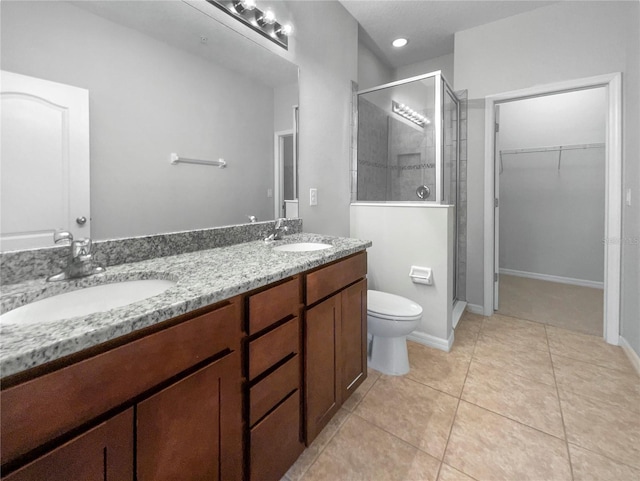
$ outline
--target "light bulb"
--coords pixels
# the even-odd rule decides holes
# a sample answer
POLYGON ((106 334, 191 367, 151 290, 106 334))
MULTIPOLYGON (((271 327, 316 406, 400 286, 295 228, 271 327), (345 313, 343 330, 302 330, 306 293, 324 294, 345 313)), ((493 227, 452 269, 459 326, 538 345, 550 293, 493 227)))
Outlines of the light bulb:
POLYGON ((408 44, 408 40, 404 38, 398 38, 393 41, 392 44, 394 47, 398 48, 406 46, 408 44))
POLYGON ((263 13, 262 17, 262 21, 266 24, 271 25, 276 22, 276 18, 275 14, 272 10, 268 9, 263 13))
POLYGON ((286 36, 290 36, 293 32, 293 27, 289 24, 285 24, 280 27, 277 32, 278 34, 286 36))

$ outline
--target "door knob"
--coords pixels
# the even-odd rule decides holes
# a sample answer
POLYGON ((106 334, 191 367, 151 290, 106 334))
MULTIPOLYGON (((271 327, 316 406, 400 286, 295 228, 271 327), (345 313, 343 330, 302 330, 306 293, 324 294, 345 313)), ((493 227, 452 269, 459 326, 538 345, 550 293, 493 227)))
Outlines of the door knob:
POLYGON ((82 216, 77 218, 76 221, 78 225, 83 225, 85 224, 87 220, 86 217, 82 216))

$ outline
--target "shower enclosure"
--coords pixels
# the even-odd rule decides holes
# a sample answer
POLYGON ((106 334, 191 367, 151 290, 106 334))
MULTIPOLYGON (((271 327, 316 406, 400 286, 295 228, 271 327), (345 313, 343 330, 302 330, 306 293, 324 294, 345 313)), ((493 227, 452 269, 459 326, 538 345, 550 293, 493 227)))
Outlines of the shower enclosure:
POLYGON ((356 92, 354 102, 357 107, 357 119, 354 126, 356 131, 352 178, 352 203, 414 204, 419 203, 435 207, 446 205, 455 206, 453 259, 454 273, 453 292, 450 301, 464 300, 466 292, 466 91, 454 93, 440 71, 430 73, 356 92))

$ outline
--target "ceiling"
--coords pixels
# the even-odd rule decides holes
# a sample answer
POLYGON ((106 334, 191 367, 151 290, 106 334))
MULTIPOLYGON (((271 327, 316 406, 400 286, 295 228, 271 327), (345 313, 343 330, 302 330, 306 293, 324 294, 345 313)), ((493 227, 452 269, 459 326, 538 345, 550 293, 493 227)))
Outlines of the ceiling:
POLYGON ((359 32, 360 40, 389 67, 395 68, 452 53, 454 49, 454 33, 538 8, 557 2, 553 1, 506 0, 492 1, 478 0, 472 1, 462 0, 435 1, 431 0, 339 0, 347 10, 360 24, 359 32), (392 47, 391 42, 400 36, 409 39, 409 44, 401 49, 392 47))

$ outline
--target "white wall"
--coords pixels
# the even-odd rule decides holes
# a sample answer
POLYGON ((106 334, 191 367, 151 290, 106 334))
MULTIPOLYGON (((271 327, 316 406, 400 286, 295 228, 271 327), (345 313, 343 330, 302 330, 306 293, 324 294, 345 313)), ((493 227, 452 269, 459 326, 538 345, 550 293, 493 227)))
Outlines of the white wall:
MULTIPOLYGON (((623 160, 624 190, 631 188, 637 200, 640 192, 638 132, 640 128, 640 109, 638 90, 640 84, 639 55, 639 2, 560 2, 530 12, 457 33, 455 40, 455 89, 468 89, 469 96, 468 163, 468 302, 482 306, 484 291, 483 281, 484 137, 484 96, 555 82, 615 72, 623 72, 623 160)), ((622 309, 621 332, 636 351, 640 353, 640 315, 638 305, 638 243, 623 242, 622 309)), ((631 206, 623 208, 623 237, 637 239, 640 214, 640 203, 636 200, 631 206)))
POLYGON ((421 323, 413 334, 413 340, 444 350, 449 350, 452 339, 452 325, 451 321, 453 282, 453 236, 454 208, 445 206, 405 205, 380 204, 374 205, 360 203, 351 205, 351 236, 370 240, 374 243, 368 251, 368 273, 369 289, 385 291, 411 299, 421 305, 424 313, 421 323), (412 265, 432 268, 434 285, 414 284, 408 276, 412 265))
MULTIPOLYGON (((502 154, 502 169, 499 178, 500 215, 500 268, 534 274, 538 274, 603 283, 604 269, 605 148, 593 149, 564 151, 559 162, 560 153, 556 151, 512 154, 502 154)), ((504 103, 500 105, 500 128, 498 150, 526 149, 554 146, 604 143, 606 131, 606 88, 597 88, 504 103)))
POLYGON ((299 88, 300 107, 299 161, 300 215, 304 222, 304 231, 347 236, 349 231, 350 178, 349 174, 351 139, 351 82, 357 79, 357 23, 339 2, 305 1, 301 2, 287 2, 290 8, 291 19, 296 29, 293 61, 300 66, 299 88), (318 206, 309 206, 309 188, 317 188, 318 206), (330 27, 322 28, 319 22, 330 27))
POLYGON ((267 202, 267 188, 273 186, 273 89, 130 29, 116 24, 64 2, 2 2, 2 69, 89 89, 90 94, 92 235, 98 239, 200 228, 245 222, 249 212, 263 219, 273 218, 273 202, 267 202), (183 156, 209 159, 226 158, 230 166, 224 170, 205 166, 171 165, 168 158, 172 151, 183 156), (250 135, 238 127, 238 117, 248 111, 255 118, 250 135), (250 195, 236 195, 239 190, 259 193, 259 202, 250 195))
POLYGON ((393 74, 393 69, 389 67, 383 62, 365 45, 361 41, 358 44, 358 89, 362 90, 388 83, 394 79, 393 74))
POLYGON ((454 84, 454 53, 404 66, 397 68, 394 73, 394 79, 399 80, 439 70, 441 70, 444 76, 452 87, 454 84))
POLYGON ((274 88, 274 131, 281 131, 293 129, 293 106, 298 104, 298 83, 280 86, 274 88))

